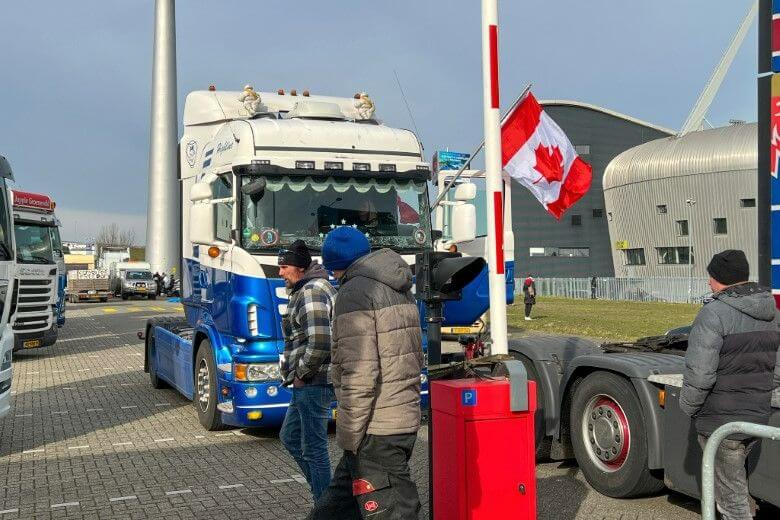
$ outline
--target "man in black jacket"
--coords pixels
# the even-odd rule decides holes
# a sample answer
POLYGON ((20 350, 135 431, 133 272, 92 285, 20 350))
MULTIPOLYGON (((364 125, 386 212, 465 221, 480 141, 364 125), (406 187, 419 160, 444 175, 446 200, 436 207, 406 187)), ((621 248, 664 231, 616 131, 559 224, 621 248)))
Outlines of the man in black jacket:
MULTIPOLYGON (((686 366, 680 400, 680 408, 694 420, 702 447, 718 427, 737 420, 767 425, 771 412, 771 404, 780 338, 775 301, 770 291, 748 281, 749 267, 745 254, 738 250, 727 250, 714 256, 707 268, 714 300, 705 305, 696 317, 690 334, 685 358, 686 366)), ((743 435, 734 435, 721 444, 716 454, 715 475, 715 492, 717 506, 724 520, 740 520, 753 518, 753 512, 749 500, 745 461, 757 440, 743 435)))

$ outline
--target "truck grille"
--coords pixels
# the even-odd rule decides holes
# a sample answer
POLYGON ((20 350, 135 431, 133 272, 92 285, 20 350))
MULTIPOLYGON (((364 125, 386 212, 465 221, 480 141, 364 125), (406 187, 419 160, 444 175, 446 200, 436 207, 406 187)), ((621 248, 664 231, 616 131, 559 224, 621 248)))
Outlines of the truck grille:
POLYGON ((13 322, 13 328, 15 332, 32 332, 48 330, 52 325, 53 316, 51 307, 53 303, 56 290, 53 279, 31 279, 19 278, 18 283, 18 297, 13 322))

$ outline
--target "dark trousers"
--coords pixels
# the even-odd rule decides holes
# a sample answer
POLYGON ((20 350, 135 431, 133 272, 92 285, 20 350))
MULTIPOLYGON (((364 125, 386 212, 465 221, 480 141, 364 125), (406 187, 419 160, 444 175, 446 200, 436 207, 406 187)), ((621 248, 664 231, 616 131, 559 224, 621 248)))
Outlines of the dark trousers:
POLYGON ((331 483, 317 502, 307 520, 413 520, 418 518, 420 503, 417 488, 410 475, 409 462, 416 439, 415 433, 383 436, 366 435, 356 454, 346 451, 335 470, 331 483))
POLYGON ((533 304, 531 303, 525 303, 525 317, 530 317, 533 304))

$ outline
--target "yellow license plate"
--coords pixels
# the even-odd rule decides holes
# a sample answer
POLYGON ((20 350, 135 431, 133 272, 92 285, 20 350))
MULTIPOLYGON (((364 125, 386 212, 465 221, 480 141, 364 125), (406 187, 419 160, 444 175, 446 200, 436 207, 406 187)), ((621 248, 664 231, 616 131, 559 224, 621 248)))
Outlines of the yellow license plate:
POLYGON ((451 331, 455 334, 466 334, 470 332, 472 330, 468 327, 453 327, 451 331))
POLYGON ((139 292, 144 292, 148 289, 144 288, 137 288, 136 290, 139 292))
POLYGON ((41 340, 37 339, 33 339, 35 340, 27 340, 23 341, 23 348, 36 348, 41 346, 42 344, 41 340))

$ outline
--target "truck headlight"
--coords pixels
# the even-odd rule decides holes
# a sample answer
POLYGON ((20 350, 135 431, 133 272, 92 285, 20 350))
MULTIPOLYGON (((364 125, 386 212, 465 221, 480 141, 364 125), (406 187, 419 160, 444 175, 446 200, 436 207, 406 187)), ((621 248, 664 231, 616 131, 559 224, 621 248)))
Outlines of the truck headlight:
POLYGON ((234 366, 234 379, 238 381, 255 381, 259 382, 268 381, 277 381, 281 380, 281 375, 278 363, 258 363, 248 364, 236 363, 234 366))

